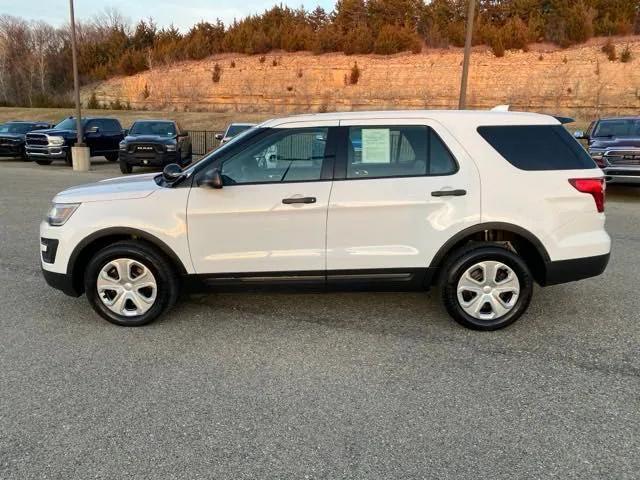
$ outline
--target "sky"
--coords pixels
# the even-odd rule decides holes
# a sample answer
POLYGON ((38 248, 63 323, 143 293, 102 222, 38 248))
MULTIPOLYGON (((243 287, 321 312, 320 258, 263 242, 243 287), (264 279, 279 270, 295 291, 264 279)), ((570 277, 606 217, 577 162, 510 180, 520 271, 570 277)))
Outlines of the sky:
MULTIPOLYGON (((159 26, 167 26, 172 24, 184 31, 194 24, 201 20, 213 21, 218 17, 228 25, 235 18, 240 18, 252 14, 260 13, 276 4, 280 3, 296 8, 302 5, 311 10, 318 4, 330 12, 336 1, 329 0, 181 0, 75 0, 75 10, 76 20, 88 19, 102 12, 107 8, 115 8, 134 24, 140 19, 152 17, 159 26)), ((29 20, 43 20, 51 24, 58 26, 68 22, 69 8, 69 0, 0 0, 0 14, 9 14, 29 20)))

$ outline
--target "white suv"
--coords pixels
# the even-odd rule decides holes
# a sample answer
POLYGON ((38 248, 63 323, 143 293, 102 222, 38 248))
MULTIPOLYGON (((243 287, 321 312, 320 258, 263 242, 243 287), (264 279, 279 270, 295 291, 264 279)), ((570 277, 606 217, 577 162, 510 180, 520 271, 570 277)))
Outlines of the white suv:
POLYGON ((605 230, 603 174, 585 151, 554 117, 529 113, 453 111, 387 111, 307 115, 268 121, 243 133, 186 170, 170 164, 161 175, 149 174, 112 179, 68 189, 55 196, 48 218, 41 225, 42 266, 47 283, 77 297, 84 292, 99 315, 118 325, 135 326, 149 323, 173 305, 181 292, 201 288, 244 288, 271 285, 301 288, 347 288, 423 290, 440 285, 445 307, 455 320, 470 328, 493 330, 510 324, 523 314, 531 300, 533 281, 546 286, 602 274, 609 260, 610 239, 605 230))

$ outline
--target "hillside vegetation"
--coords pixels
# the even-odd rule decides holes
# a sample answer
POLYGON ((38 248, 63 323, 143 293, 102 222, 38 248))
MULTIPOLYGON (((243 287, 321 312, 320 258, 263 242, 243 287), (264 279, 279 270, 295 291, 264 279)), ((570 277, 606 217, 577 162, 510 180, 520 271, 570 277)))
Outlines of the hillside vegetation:
MULTIPOLYGON (((158 28, 152 20, 130 25, 121 14, 112 11, 79 25, 79 69, 84 84, 107 79, 115 75, 130 75, 185 60, 199 60, 222 53, 255 54, 263 55, 274 50, 289 52, 310 51, 315 53, 376 54, 388 55, 408 51, 418 54, 425 48, 459 46, 464 42, 466 0, 338 0, 333 11, 327 12, 318 7, 311 11, 276 6, 259 15, 250 16, 227 25, 218 20, 200 22, 184 34, 173 27, 158 28)), ((545 41, 564 47, 584 42, 593 36, 627 35, 640 32, 639 2, 635 0, 481 0, 474 28, 474 43, 488 45, 495 56, 501 57, 510 49, 526 50, 531 42, 545 41)), ((46 106, 69 103, 68 92, 72 86, 70 41, 67 27, 57 28, 42 22, 29 22, 3 14, 0 18, 0 102, 9 105, 46 106)))

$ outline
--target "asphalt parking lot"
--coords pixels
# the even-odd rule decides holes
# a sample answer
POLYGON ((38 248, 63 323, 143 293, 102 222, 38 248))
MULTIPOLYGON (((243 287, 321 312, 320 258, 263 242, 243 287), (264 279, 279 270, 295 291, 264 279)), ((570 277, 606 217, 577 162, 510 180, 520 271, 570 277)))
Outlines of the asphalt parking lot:
POLYGON ((155 324, 140 329, 117 328, 96 316, 83 297, 74 300, 46 286, 40 272, 38 226, 54 194, 65 187, 120 174, 116 165, 100 162, 91 173, 79 174, 60 164, 44 167, 25 162, 1 160, 0 222, 0 479, 79 478, 293 478, 308 479, 331 478, 638 478, 640 463, 640 187, 611 187, 608 192, 608 229, 615 243, 611 262, 603 277, 537 290, 528 314, 508 329, 491 333, 470 332, 450 320, 440 305, 437 293, 245 294, 214 294, 190 297, 155 324))

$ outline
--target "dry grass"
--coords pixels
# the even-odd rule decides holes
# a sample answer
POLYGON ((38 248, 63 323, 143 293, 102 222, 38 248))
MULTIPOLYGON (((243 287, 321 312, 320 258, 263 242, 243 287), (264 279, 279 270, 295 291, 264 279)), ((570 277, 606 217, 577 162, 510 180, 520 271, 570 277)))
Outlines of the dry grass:
MULTIPOLYGON (((251 114, 245 113, 185 112, 149 111, 119 110, 93 110, 83 109, 83 115, 90 116, 104 116, 117 118, 126 129, 135 119, 152 119, 167 118, 177 120, 185 128, 189 130, 200 130, 223 131, 230 122, 260 122, 270 118, 285 116, 285 114, 251 114)), ((12 120, 40 120, 56 123, 63 118, 74 114, 73 109, 2 107, 0 111, 0 123, 12 120)), ((566 126, 571 131, 584 130, 588 127, 590 120, 578 119, 575 123, 566 126)))
MULTIPOLYGON (((219 131, 224 130, 230 122, 259 122, 278 115, 234 113, 194 112, 139 111, 129 110, 91 110, 83 109, 83 115, 90 116, 103 116, 117 118, 126 129, 135 119, 152 119, 167 118, 177 120, 185 129, 194 130, 206 130, 219 131)), ((2 107, 0 111, 0 123, 12 120, 37 120, 55 123, 66 117, 75 114, 73 109, 2 107)))

